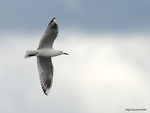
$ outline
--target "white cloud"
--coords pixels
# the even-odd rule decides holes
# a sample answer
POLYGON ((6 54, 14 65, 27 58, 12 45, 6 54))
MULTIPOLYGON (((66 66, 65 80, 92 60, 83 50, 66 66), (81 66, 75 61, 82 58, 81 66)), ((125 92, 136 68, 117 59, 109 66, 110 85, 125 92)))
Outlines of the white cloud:
POLYGON ((107 113, 126 112, 125 109, 130 108, 145 108, 149 109, 149 88, 150 84, 147 80, 150 73, 148 69, 150 66, 149 59, 150 53, 148 52, 150 48, 149 42, 150 40, 149 36, 137 34, 131 35, 105 34, 88 34, 74 31, 70 33, 67 31, 61 31, 58 38, 55 42, 54 47, 62 50, 69 53, 69 56, 61 56, 53 58, 54 70, 54 79, 53 83, 52 88, 48 97, 46 97, 42 91, 38 78, 36 62, 35 58, 28 59, 24 59, 24 55, 26 50, 31 49, 35 49, 38 43, 40 36, 28 34, 12 35, 3 35, 4 39, 4 43, 0 47, 1 54, 0 77, 0 90, 1 88, 0 97, 4 100, 0 102, 0 106, 3 107, 2 112, 9 111, 5 107, 7 103, 10 111, 17 113, 23 112, 57 112, 55 113, 65 112, 92 113, 90 112, 96 113, 103 112, 107 113))

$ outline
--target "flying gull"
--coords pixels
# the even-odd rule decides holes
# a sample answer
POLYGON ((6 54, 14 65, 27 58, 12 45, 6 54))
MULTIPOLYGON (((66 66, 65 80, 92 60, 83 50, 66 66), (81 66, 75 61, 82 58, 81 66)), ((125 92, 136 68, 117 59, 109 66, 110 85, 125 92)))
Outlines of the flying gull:
POLYGON ((50 22, 46 29, 44 34, 41 39, 38 47, 37 50, 26 51, 25 59, 26 58, 28 58, 33 56, 37 56, 37 61, 39 76, 41 85, 43 90, 45 94, 45 95, 49 95, 48 94, 50 90, 51 84, 52 86, 53 72, 53 67, 51 57, 52 57, 64 54, 67 55, 69 54, 63 52, 63 51, 53 49, 53 43, 57 36, 58 32, 58 26, 56 18, 53 18, 50 22))

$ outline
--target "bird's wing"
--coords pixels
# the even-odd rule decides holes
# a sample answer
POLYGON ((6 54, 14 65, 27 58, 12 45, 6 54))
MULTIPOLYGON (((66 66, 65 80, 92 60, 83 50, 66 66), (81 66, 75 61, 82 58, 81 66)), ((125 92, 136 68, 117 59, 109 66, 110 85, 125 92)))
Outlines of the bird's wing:
POLYGON ((57 36, 58 32, 58 26, 56 18, 53 18, 50 22, 45 31, 45 32, 40 41, 38 49, 45 48, 52 48, 53 44, 54 41, 57 36))
POLYGON ((49 93, 52 82, 53 76, 53 67, 51 59, 51 57, 47 58, 49 57, 37 57, 37 62, 39 74, 40 82, 43 90, 46 95, 48 95, 48 93, 49 93))

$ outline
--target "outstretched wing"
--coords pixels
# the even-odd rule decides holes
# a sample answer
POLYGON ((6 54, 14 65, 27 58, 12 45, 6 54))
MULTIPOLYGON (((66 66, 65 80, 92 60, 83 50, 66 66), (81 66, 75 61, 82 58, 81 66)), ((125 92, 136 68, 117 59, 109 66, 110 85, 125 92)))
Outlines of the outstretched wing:
POLYGON ((50 21, 49 25, 48 25, 46 30, 45 31, 45 32, 40 41, 38 49, 45 48, 52 48, 54 40, 56 39, 58 32, 58 26, 56 18, 54 18, 50 21))
POLYGON ((53 76, 53 67, 51 59, 51 57, 47 58, 49 57, 37 57, 37 62, 39 74, 40 82, 43 90, 46 95, 48 95, 48 93, 49 93, 52 82, 53 76))

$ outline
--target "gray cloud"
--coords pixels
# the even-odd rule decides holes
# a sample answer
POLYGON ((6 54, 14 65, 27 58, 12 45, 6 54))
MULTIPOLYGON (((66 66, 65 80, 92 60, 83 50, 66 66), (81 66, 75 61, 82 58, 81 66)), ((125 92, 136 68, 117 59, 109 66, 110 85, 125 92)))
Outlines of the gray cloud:
POLYGON ((142 31, 149 30, 149 22, 150 18, 149 13, 150 9, 149 5, 149 1, 143 0, 145 1, 135 0, 137 1, 131 0, 121 1, 117 0, 111 1, 112 0, 104 1, 95 0, 93 1, 89 1, 81 0, 83 1, 67 0, 62 1, 58 0, 52 1, 44 0, 46 1, 41 1, 37 0, 36 2, 33 0, 27 1, 23 1, 13 0, 13 1, 6 2, 8 1, 3 1, 0 5, 1 21, 0 22, 1 26, 0 27, 1 31, 17 30, 23 29, 21 30, 28 31, 28 33, 31 29, 34 30, 39 30, 44 29, 47 24, 51 19, 51 18, 55 17, 59 20, 59 24, 63 27, 67 27, 72 26, 80 28, 91 31, 103 32, 104 31, 123 31, 121 32, 130 31, 142 31))
POLYGON ((25 51, 31 49, 35 49, 38 43, 40 36, 32 34, 21 34, 15 33, 8 35, 2 35, 5 37, 3 45, 1 45, 0 50, 2 52, 0 62, 1 62, 0 69, 0 90, 0 106, 1 112, 9 113, 10 112, 14 113, 27 112, 31 113, 35 112, 39 113, 44 112, 68 113, 73 112, 83 113, 84 112, 89 113, 93 112, 95 113, 104 112, 109 113, 124 112, 128 112, 124 109, 131 108, 145 108, 148 110, 150 105, 149 96, 149 88, 150 84, 147 80, 150 73, 147 69, 150 65, 149 60, 149 56, 150 54, 146 51, 149 51, 150 45, 148 44, 149 40, 149 35, 145 35, 137 34, 130 35, 122 34, 124 35, 112 34, 93 34, 81 32, 74 30, 70 32, 67 30, 63 30, 59 35, 54 45, 55 49, 60 49, 64 51, 69 53, 69 56, 62 56, 53 58, 54 70, 54 81, 49 95, 47 98, 43 93, 39 81, 37 69, 36 64, 36 58, 24 59, 25 51))

